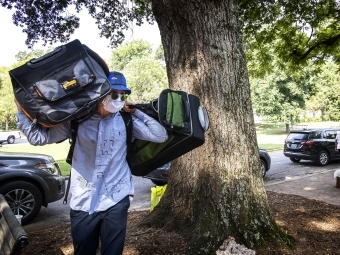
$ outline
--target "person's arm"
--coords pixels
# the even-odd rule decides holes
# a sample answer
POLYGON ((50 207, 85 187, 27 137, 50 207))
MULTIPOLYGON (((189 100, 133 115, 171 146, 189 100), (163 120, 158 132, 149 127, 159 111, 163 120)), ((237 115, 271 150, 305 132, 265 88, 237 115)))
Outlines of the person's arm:
POLYGON ((137 139, 149 141, 157 143, 163 143, 168 139, 168 135, 166 129, 157 121, 143 112, 135 108, 130 108, 129 105, 134 105, 134 102, 126 101, 123 107, 123 110, 132 114, 133 124, 133 132, 132 137, 137 139))
POLYGON ((60 124, 55 127, 46 129, 39 124, 34 123, 23 113, 19 104, 15 100, 18 110, 16 114, 17 120, 17 125, 20 131, 26 136, 29 143, 33 145, 42 145, 54 143, 59 142, 66 139, 70 137, 70 123, 68 122, 60 124))
POLYGON ((137 138, 137 139, 149 141, 157 143, 161 143, 165 142, 168 138, 168 135, 166 129, 157 121, 143 112, 137 109, 132 113, 133 121, 133 138, 137 138))

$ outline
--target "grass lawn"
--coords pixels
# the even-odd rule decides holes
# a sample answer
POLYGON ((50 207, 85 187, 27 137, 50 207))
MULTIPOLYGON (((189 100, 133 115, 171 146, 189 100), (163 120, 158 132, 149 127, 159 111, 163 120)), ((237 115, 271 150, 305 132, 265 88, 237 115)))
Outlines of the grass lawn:
MULTIPOLYGON (((70 145, 68 141, 63 142, 58 144, 53 144, 42 146, 34 146, 27 144, 13 144, 9 145, 5 143, 3 145, 0 149, 0 151, 19 152, 23 152, 38 153, 47 154, 53 156, 55 160, 59 163, 63 176, 69 175, 70 167, 65 161, 70 145)), ((263 148, 269 151, 283 149, 284 141, 287 136, 286 130, 284 124, 261 124, 256 126, 257 140, 259 147, 263 148)), ((308 128, 329 127, 340 127, 340 122, 319 122, 317 123, 299 123, 299 125, 294 128, 300 128, 304 127, 308 128)))
POLYGON ((284 141, 287 136, 285 125, 273 124, 262 124, 260 125, 256 125, 257 140, 259 147, 263 148, 269 151, 274 150, 283 149, 284 143, 284 141))

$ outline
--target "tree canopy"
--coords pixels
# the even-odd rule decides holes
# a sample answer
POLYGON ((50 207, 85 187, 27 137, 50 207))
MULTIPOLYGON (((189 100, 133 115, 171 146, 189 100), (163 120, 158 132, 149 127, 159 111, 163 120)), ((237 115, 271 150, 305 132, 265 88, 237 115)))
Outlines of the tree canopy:
POLYGON ((122 44, 112 51, 112 54, 110 66, 112 70, 122 71, 126 77, 128 85, 132 92, 128 99, 137 103, 147 103, 151 100, 157 98, 162 90, 168 87, 168 85, 165 67, 160 60, 164 55, 160 51, 161 47, 157 48, 156 52, 153 52, 151 45, 149 42, 142 40, 136 40, 122 44))
MULTIPOLYGON (((338 0, 323 0, 319 1, 301 0, 288 1, 280 0, 274 1, 270 0, 258 1, 239 0, 238 9, 241 21, 248 61, 253 60, 255 65, 248 67, 251 73, 263 74, 274 65, 293 71, 299 66, 307 65, 308 60, 312 60, 316 63, 322 63, 330 59, 339 64, 340 60, 339 46, 340 42, 340 6, 338 0), (277 60, 273 63, 274 54, 277 60)), ((100 35, 110 39, 111 45, 116 46, 124 41, 124 31, 130 27, 131 21, 138 25, 144 22, 154 23, 154 17, 150 1, 146 0, 127 1, 113 0, 102 2, 78 0, 72 1, 51 1, 47 0, 33 1, 22 1, 0 0, 0 6, 14 10, 13 21, 15 25, 23 27, 23 32, 27 34, 26 45, 31 46, 41 39, 45 44, 52 44, 59 41, 65 43, 79 26, 80 21, 75 14, 85 8, 95 20, 100 30, 100 35)))
POLYGON ((32 46, 41 39, 46 44, 52 44, 58 42, 66 43, 70 39, 70 35, 79 27, 80 21, 78 17, 72 12, 79 13, 83 8, 87 9, 89 13, 96 21, 100 30, 100 35, 110 39, 112 45, 117 45, 123 42, 124 38, 123 30, 127 30, 133 21, 138 25, 142 24, 145 20, 151 23, 154 21, 149 1, 139 0, 131 2, 129 1, 111 0, 102 2, 78 0, 74 1, 52 1, 48 0, 30 1, 21 1, 1 0, 0 3, 2 7, 14 10, 13 21, 15 25, 23 27, 23 32, 27 34, 26 45, 32 46))
POLYGON ((0 129, 5 130, 9 130, 11 126, 11 128, 15 127, 15 117, 16 107, 13 100, 14 100, 11 83, 8 74, 9 69, 7 68, 0 68, 0 84, 1 88, 0 93, 1 100, 0 101, 0 118, 1 124, 0 129))
POLYGON ((299 75, 291 76, 287 75, 276 67, 271 72, 263 78, 251 78, 250 80, 252 95, 253 106, 258 114, 270 117, 272 121, 282 121, 288 123, 291 116, 299 116, 301 109, 305 109, 306 102, 308 101, 311 96, 315 95, 316 91, 316 84, 311 82, 311 78, 313 75, 313 68, 306 69, 304 72, 300 72, 299 75))
POLYGON ((252 98, 252 103, 256 113, 264 117, 270 121, 281 121, 286 123, 290 123, 290 116, 293 116, 294 122, 323 121, 339 121, 339 93, 337 89, 340 72, 337 72, 338 68, 334 62, 330 61, 317 67, 314 65, 309 65, 295 75, 290 75, 274 67, 270 74, 268 74, 263 77, 251 77, 250 79, 252 98))
POLYGON ((137 59, 145 57, 150 58, 152 54, 152 48, 150 43, 146 41, 139 39, 140 40, 135 40, 131 42, 127 42, 121 45, 116 49, 112 51, 111 61, 110 65, 113 70, 122 71, 126 66, 132 59, 137 59))
POLYGON ((298 0, 289 1, 279 0, 275 1, 269 0, 261 1, 261 3, 254 1, 241 0, 239 5, 240 15, 243 22, 243 31, 246 48, 248 53, 246 58, 256 60, 257 65, 250 69, 251 72, 262 73, 266 72, 267 68, 271 66, 275 66, 292 71, 296 70, 296 68, 308 65, 308 61, 312 59, 315 64, 320 64, 330 59, 340 65, 340 55, 339 51, 340 41, 340 6, 338 0, 320 0, 322 1, 298 0), (276 61, 272 62, 275 54, 276 61))
POLYGON ((1 85, 0 95, 2 99, 0 102, 0 118, 2 123, 4 123, 2 128, 6 130, 11 129, 16 129, 16 120, 15 115, 17 108, 14 102, 14 98, 12 84, 8 73, 10 69, 17 67, 34 58, 38 58, 43 55, 47 53, 51 49, 47 49, 46 51, 40 49, 38 50, 33 50, 29 52, 25 51, 19 51, 16 55, 17 62, 10 67, 0 67, 0 87, 1 85))

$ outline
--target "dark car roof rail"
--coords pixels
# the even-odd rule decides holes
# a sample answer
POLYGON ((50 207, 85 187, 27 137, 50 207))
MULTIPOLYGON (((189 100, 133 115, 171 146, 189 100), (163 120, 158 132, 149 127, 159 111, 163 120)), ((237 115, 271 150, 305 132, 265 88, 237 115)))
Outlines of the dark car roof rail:
POLYGON ((297 129, 289 131, 291 132, 295 132, 308 131, 322 131, 329 130, 340 131, 340 128, 305 128, 301 129, 297 129))

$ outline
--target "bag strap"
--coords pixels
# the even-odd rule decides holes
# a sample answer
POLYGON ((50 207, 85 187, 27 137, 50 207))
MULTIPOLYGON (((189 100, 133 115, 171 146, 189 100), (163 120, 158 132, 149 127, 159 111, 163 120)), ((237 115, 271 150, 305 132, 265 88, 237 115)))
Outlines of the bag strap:
POLYGON ((130 167, 129 153, 130 155, 132 140, 132 135, 133 125, 132 118, 131 114, 123 111, 120 111, 120 113, 124 121, 126 129, 127 135, 126 143, 127 147, 127 153, 126 158, 129 165, 130 167))
POLYGON ((74 119, 70 121, 71 129, 71 136, 70 143, 71 145, 67 156, 66 161, 68 164, 72 165, 72 160, 75 143, 77 135, 78 129, 79 124, 87 120, 94 115, 97 110, 98 106, 98 104, 93 104, 86 115, 76 119, 74 119))
POLYGON ((69 178, 63 202, 63 204, 67 204, 68 195, 70 187, 71 179, 72 158, 73 156, 74 148, 76 140, 78 128, 79 126, 79 122, 75 119, 70 122, 71 128, 71 134, 70 147, 66 160, 67 163, 71 165, 70 171, 69 178))
POLYGON ((70 171, 69 178, 65 193, 63 203, 65 206, 67 203, 67 201, 70 187, 71 177, 71 169, 70 171))

